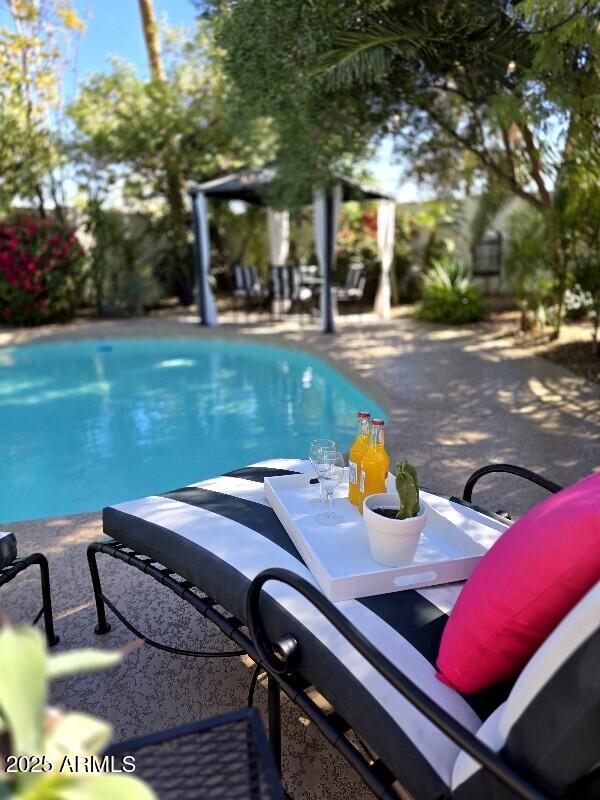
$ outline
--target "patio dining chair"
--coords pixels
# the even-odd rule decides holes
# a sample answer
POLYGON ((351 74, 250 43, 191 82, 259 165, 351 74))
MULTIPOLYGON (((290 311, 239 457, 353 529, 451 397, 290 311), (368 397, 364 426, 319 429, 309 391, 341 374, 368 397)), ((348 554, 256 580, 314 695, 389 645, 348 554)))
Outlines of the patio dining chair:
POLYGON ((348 302, 361 303, 363 299, 366 283, 366 268, 363 263, 355 262, 349 265, 345 283, 343 287, 336 287, 336 294, 338 302, 348 302))
POLYGON ((254 307, 263 307, 268 299, 269 295, 268 289, 261 284, 256 266, 240 265, 233 266, 234 287, 233 292, 234 297, 242 300, 247 314, 254 307))
POLYGON ((43 616, 47 643, 50 648, 59 642, 59 638, 55 633, 54 628, 48 563, 46 557, 40 553, 35 553, 22 557, 17 556, 17 543, 15 535, 10 532, 0 532, 0 587, 7 584, 29 567, 37 565, 40 569, 42 600, 42 606, 33 621, 34 626, 43 616))
POLYGON ((320 275, 319 267, 315 265, 300 264, 298 268, 300 270, 301 280, 301 284, 310 288, 321 285, 322 281, 322 277, 320 275))
POLYGON ((271 308, 273 314, 288 313, 298 306, 303 314, 307 311, 313 298, 313 292, 311 288, 302 284, 302 274, 299 267, 288 265, 283 266, 270 266, 271 308))
MULTIPOLYGON (((588 722, 595 724, 600 706, 600 692, 593 657, 598 647, 598 587, 575 608, 543 646, 515 682, 464 696, 437 679, 435 664, 442 633, 462 586, 458 584, 403 591, 344 601, 332 606, 321 594, 304 562, 264 495, 263 484, 265 477, 312 472, 306 460, 279 459, 256 464, 199 484, 106 508, 103 514, 104 532, 114 538, 90 544, 88 553, 100 633, 109 631, 106 607, 136 635, 170 653, 186 652, 143 635, 102 590, 96 558, 103 553, 154 578, 211 620, 238 649, 187 655, 214 657, 248 655, 258 665, 249 688, 252 696, 259 669, 266 668, 270 739, 277 764, 281 763, 280 694, 288 696, 346 759, 377 797, 394 798, 408 794, 417 800, 504 798, 591 797, 598 776, 589 770, 600 760, 597 737, 574 726, 571 711, 589 707, 588 722), (540 758, 539 747, 552 758, 540 758)), ((500 536, 509 523, 505 516, 481 511, 472 505, 472 486, 487 472, 511 471, 555 493, 561 487, 532 472, 509 465, 493 465, 475 473, 455 507, 469 518, 487 526, 491 535, 500 536)))

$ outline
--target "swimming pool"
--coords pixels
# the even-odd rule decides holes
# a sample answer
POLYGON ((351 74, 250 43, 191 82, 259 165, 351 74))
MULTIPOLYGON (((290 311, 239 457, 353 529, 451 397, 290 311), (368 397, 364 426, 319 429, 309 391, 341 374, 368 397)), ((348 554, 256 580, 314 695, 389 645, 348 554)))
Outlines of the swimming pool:
POLYGON ((306 457, 310 439, 325 435, 334 439, 346 450, 354 436, 356 412, 366 407, 381 417, 383 409, 323 361, 303 353, 277 347, 217 340, 171 339, 112 339, 32 345, 0 349, 0 521, 6 522, 97 510, 108 504, 180 487, 265 458, 306 457))

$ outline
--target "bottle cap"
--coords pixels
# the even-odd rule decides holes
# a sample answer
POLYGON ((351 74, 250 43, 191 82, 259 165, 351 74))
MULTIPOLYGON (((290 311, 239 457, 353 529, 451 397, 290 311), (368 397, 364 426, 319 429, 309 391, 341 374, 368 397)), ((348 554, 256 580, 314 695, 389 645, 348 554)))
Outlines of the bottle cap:
POLYGON ((371 415, 370 412, 363 411, 359 411, 357 415, 359 419, 370 419, 371 415))
POLYGON ((380 419, 373 419, 372 421, 372 425, 375 427, 384 427, 384 420, 380 419))

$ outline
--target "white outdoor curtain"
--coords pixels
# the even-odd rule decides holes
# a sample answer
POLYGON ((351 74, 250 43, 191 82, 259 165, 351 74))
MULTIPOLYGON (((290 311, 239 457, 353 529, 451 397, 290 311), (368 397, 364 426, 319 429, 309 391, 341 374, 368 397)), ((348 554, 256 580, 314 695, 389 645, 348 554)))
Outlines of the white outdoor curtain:
MULTIPOLYGON (((205 193, 199 192, 194 199, 198 223, 198 231, 200 252, 201 272, 205 312, 205 324, 212 326, 218 326, 218 319, 215 302, 211 286, 208 278, 210 265, 210 245, 207 206, 205 193)), ((198 287, 198 302, 200 302, 200 287, 198 287)))
POLYGON ((289 211, 275 211, 270 208, 267 211, 267 221, 269 245, 269 263, 274 266, 285 265, 288 257, 290 241, 289 234, 289 211))
POLYGON ((381 268, 379 284, 375 299, 374 308, 375 313, 382 319, 389 319, 391 315, 391 297, 390 274, 394 251, 395 227, 395 202, 388 200, 383 200, 378 203, 377 224, 377 233, 378 251, 381 268))
MULTIPOLYGON (((335 251, 336 237, 342 199, 342 187, 339 183, 331 189, 332 202, 330 219, 328 220, 327 210, 326 193, 323 189, 315 189, 313 196, 313 209, 316 251, 321 277, 326 278, 326 267, 329 262, 332 272, 335 262, 335 251), (329 255, 327 251, 328 241, 330 246, 329 255), (329 236, 326 228, 329 224, 329 236)), ((321 286, 321 331, 328 332, 333 331, 336 309, 335 295, 331 295, 331 287, 324 280, 321 286)))

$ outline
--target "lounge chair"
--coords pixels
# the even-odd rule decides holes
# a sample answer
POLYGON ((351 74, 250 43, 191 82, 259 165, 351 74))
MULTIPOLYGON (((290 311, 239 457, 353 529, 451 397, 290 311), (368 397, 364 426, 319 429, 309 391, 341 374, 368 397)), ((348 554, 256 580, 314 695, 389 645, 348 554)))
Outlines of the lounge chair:
MULTIPOLYGON (((492 725, 507 708, 534 745, 543 721, 536 698, 549 706, 553 672, 534 658, 513 687, 506 685, 464 697, 436 679, 434 665, 442 631, 460 590, 460 583, 329 604, 322 596, 296 550, 264 496, 262 481, 268 476, 311 471, 306 461, 276 460, 237 470, 214 480, 104 509, 104 531, 115 539, 91 544, 88 550, 98 616, 98 633, 108 631, 105 604, 136 634, 140 633, 102 592, 95 556, 103 552, 148 574, 192 604, 256 662, 265 664, 268 674, 269 730, 276 761, 280 760, 279 717, 280 690, 293 700, 344 756, 378 797, 395 798, 398 783, 417 800, 524 797, 539 800, 557 787, 536 772, 531 749, 524 744, 522 761, 510 733, 505 743, 486 739, 492 725), (315 702, 310 686, 327 699, 331 712, 315 702), (538 686, 534 700, 529 700, 522 687, 538 686), (279 580, 262 590, 265 579, 279 580), (243 630, 249 622, 253 639, 243 630), (473 755, 483 771, 468 759, 473 755), (280 585, 282 579, 294 587, 280 585)), ((577 742, 554 753, 554 761, 570 760, 564 794, 577 781, 575 798, 584 797, 593 778, 578 771, 582 762, 571 756, 578 747, 586 759, 590 751, 585 742, 577 742)), ((501 533, 509 522, 505 517, 478 511, 464 495, 459 506, 466 515, 501 533)), ((513 471, 555 492, 560 487, 531 472, 505 464, 481 469, 467 484, 468 496, 478 477, 490 471, 513 471)), ((562 653, 572 646, 560 627, 555 631, 562 653)), ((569 708, 571 689, 561 681, 560 702, 569 708)), ((599 694, 590 695, 591 713, 598 714, 599 694)), ((557 647, 548 641, 551 659, 557 647)), ((148 640, 164 649, 182 652, 148 640)))
POLYGON ((0 532, 0 587, 8 583, 30 566, 38 565, 40 569, 42 598, 42 607, 33 620, 34 626, 43 615, 47 642, 49 647, 56 645, 59 641, 59 637, 55 633, 54 628, 51 595, 48 563, 46 557, 40 553, 35 553, 22 557, 17 556, 17 544, 15 534, 8 532, 0 532))

